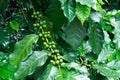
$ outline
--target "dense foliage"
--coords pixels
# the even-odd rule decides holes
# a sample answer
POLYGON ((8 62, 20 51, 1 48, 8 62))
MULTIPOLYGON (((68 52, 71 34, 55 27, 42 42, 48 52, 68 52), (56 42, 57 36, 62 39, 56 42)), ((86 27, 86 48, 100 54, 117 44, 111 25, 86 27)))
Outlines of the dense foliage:
POLYGON ((120 9, 120 0, 0 0, 0 80, 119 80, 120 78, 120 9))

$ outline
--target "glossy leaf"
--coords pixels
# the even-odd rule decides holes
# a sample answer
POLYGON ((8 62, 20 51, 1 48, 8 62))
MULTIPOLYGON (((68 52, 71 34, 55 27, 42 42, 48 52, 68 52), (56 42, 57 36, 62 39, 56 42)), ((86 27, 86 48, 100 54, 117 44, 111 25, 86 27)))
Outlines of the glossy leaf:
POLYGON ((86 75, 82 74, 80 75, 81 74, 77 75, 73 78, 75 78, 75 80, 90 80, 90 78, 86 75))
POLYGON ((81 4, 81 5, 85 5, 89 7, 92 7, 96 5, 97 1, 93 0, 77 0, 75 1, 81 4))
POLYGON ((16 43, 15 48, 13 52, 9 57, 9 60, 10 64, 11 64, 15 66, 17 66, 20 62, 25 60, 30 54, 31 56, 32 50, 32 44, 36 42, 38 40, 38 36, 34 34, 30 34, 32 35, 28 35, 20 41, 16 43))
POLYGON ((110 44, 111 41, 110 36, 107 31, 103 30, 104 36, 104 44, 110 44))
POLYGON ((82 26, 78 20, 76 19, 72 22, 71 22, 69 26, 65 26, 64 30, 65 34, 64 39, 68 44, 70 44, 71 47, 75 50, 79 47, 83 39, 85 38, 86 34, 86 30, 87 28, 82 26))
POLYGON ((0 67, 6 65, 8 62, 8 57, 7 53, 0 52, 0 67))
POLYGON ((11 21, 10 23, 10 27, 18 32, 19 26, 18 22, 14 21, 11 21))
POLYGON ((104 4, 103 0, 98 0, 98 3, 102 5, 104 4))
POLYGON ((18 70, 16 71, 14 75, 15 75, 15 79, 18 80, 20 80, 24 78, 25 76, 30 75, 33 73, 38 66, 41 66, 46 62, 47 58, 47 53, 43 51, 37 51, 33 52, 33 54, 25 61, 20 63, 18 70), (23 76, 23 74, 24 74, 24 75, 23 76))
POLYGON ((6 13, 5 12, 8 7, 9 3, 9 0, 0 0, 0 13, 3 13, 1 14, 5 16, 6 13))
POLYGON ((82 24, 83 26, 83 24, 90 15, 91 8, 87 7, 89 6, 78 4, 80 3, 77 3, 76 8, 76 13, 77 17, 80 21, 82 24))
POLYGON ((115 50, 110 47, 110 45, 104 45, 102 50, 98 56, 98 62, 104 62, 111 56, 115 53, 115 50))
POLYGON ((58 67, 56 67, 51 64, 50 63, 47 67, 47 68, 37 80, 54 80, 55 75, 58 69, 56 68, 58 67))
POLYGON ((114 42, 116 46, 117 49, 120 49, 120 21, 116 21, 116 23, 114 31, 115 37, 114 38, 114 42))
POLYGON ((60 30, 65 21, 65 18, 62 10, 61 9, 60 3, 56 2, 57 3, 53 3, 50 5, 49 6, 46 11, 47 12, 45 12, 47 17, 54 23, 53 26, 55 31, 59 30, 59 28, 60 30), (56 14, 57 14, 57 15, 56 16, 56 14), (54 18, 53 19, 53 17, 54 17, 54 18))
POLYGON ((9 64, 7 64, 1 67, 0 68, 0 78, 4 79, 5 80, 14 80, 14 73, 16 70, 16 68, 13 68, 15 67, 9 64))
MULTIPOLYGON (((7 32, 4 28, 0 28, 0 44, 4 45, 5 47, 9 42, 9 38, 10 38, 8 33, 7 32)), ((0 27, 1 27, 1 26, 0 25, 0 27)))
POLYGON ((100 22, 100 21, 102 17, 100 13, 98 12, 92 12, 90 15, 91 19, 95 22, 100 22))
POLYGON ((97 0, 76 0, 76 2, 82 4, 80 5, 85 5, 92 8, 97 11, 101 11, 102 10, 101 3, 98 3, 97 0))
POLYGON ((99 25, 93 23, 93 25, 92 23, 90 27, 92 28, 90 28, 89 41, 90 44, 94 53, 99 54, 103 46, 103 43, 104 37, 102 29, 99 27, 99 25))
POLYGON ((73 62, 69 63, 67 63, 62 65, 63 67, 67 67, 69 69, 74 69, 75 71, 79 71, 80 73, 88 75, 89 73, 86 66, 81 66, 80 64, 73 62))
POLYGON ((99 72, 103 75, 110 78, 114 78, 114 80, 118 80, 118 79, 120 76, 120 70, 115 70, 108 67, 104 65, 98 65, 97 64, 96 69, 98 69, 99 72))
POLYGON ((120 61, 114 60, 113 60, 106 65, 112 69, 116 70, 120 70, 120 61))
POLYGON ((71 74, 67 69, 63 68, 59 69, 55 77, 55 80, 75 80, 71 74))
POLYGON ((103 62, 103 63, 108 60, 108 61, 112 61, 112 60, 116 59, 116 50, 112 48, 114 47, 110 46, 111 44, 111 40, 109 35, 107 31, 103 30, 104 34, 104 42, 102 50, 98 56, 98 62, 103 62))
POLYGON ((107 26, 104 22, 101 22, 99 23, 101 27, 107 31, 111 32, 112 34, 112 30, 111 26, 107 26))
POLYGON ((69 22, 73 21, 73 20, 75 17, 75 7, 74 0, 59 0, 61 3, 61 7, 65 16, 69 21, 69 22))

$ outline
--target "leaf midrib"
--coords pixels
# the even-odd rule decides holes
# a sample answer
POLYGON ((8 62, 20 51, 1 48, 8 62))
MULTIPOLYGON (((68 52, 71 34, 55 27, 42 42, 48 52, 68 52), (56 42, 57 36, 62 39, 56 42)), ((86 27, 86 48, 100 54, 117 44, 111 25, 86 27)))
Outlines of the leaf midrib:
MULTIPOLYGON (((47 54, 43 54, 41 57, 37 58, 36 57, 36 61, 35 59, 28 67, 27 65, 27 69, 25 67, 25 69, 23 72, 22 70, 21 75, 25 72, 27 72, 25 70, 27 70, 28 69, 37 61, 42 57, 46 55, 47 54)), ((38 66, 37 64, 36 68, 38 66)), ((23 65, 22 64, 22 66, 23 66, 23 65)))
MULTIPOLYGON (((36 36, 37 37, 33 37, 30 39, 23 49, 20 53, 15 63, 17 62, 19 62, 20 58, 22 54, 28 46, 30 42, 31 42, 36 38, 38 37, 36 36)), ((22 60, 22 59, 21 58, 21 60, 22 60)), ((16 65, 17 64, 15 64, 15 65, 16 65)))

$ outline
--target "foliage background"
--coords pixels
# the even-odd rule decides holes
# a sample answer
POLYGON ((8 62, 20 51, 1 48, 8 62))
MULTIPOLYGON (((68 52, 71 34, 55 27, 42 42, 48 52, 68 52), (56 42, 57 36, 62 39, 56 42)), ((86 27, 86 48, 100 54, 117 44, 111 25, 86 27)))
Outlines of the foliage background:
POLYGON ((119 80, 120 76, 120 9, 120 0, 0 0, 0 80, 119 80), (62 57, 63 61, 60 65, 60 67, 53 65, 50 61, 50 57, 46 55, 48 55, 48 50, 44 49, 43 46, 44 41, 41 40, 41 37, 38 37, 39 31, 35 29, 33 25, 36 21, 30 17, 35 11, 39 11, 42 15, 42 19, 46 21, 47 29, 51 33, 52 39, 56 44, 57 49, 59 50, 62 57))

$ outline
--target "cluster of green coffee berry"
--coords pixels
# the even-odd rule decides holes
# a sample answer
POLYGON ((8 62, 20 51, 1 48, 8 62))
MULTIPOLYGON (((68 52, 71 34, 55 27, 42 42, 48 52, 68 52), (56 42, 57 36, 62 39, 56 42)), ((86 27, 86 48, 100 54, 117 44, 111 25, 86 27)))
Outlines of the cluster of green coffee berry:
POLYGON ((79 59, 80 61, 80 65, 83 65, 87 67, 88 68, 92 68, 94 65, 96 63, 89 60, 85 59, 85 57, 80 55, 79 59))
POLYGON ((41 19, 42 16, 40 12, 37 11, 36 13, 35 11, 31 17, 37 20, 36 21, 33 25, 35 28, 35 29, 39 29, 40 33, 39 36, 39 38, 40 36, 43 41, 43 43, 44 49, 48 50, 48 55, 50 58, 50 62, 54 65, 60 66, 63 61, 62 56, 61 56, 59 51, 56 47, 56 44, 52 39, 50 31, 47 30, 47 22, 46 21, 41 19))
POLYGON ((42 15, 38 10, 37 12, 33 12, 33 16, 32 14, 31 17, 39 20, 42 16, 42 15))

